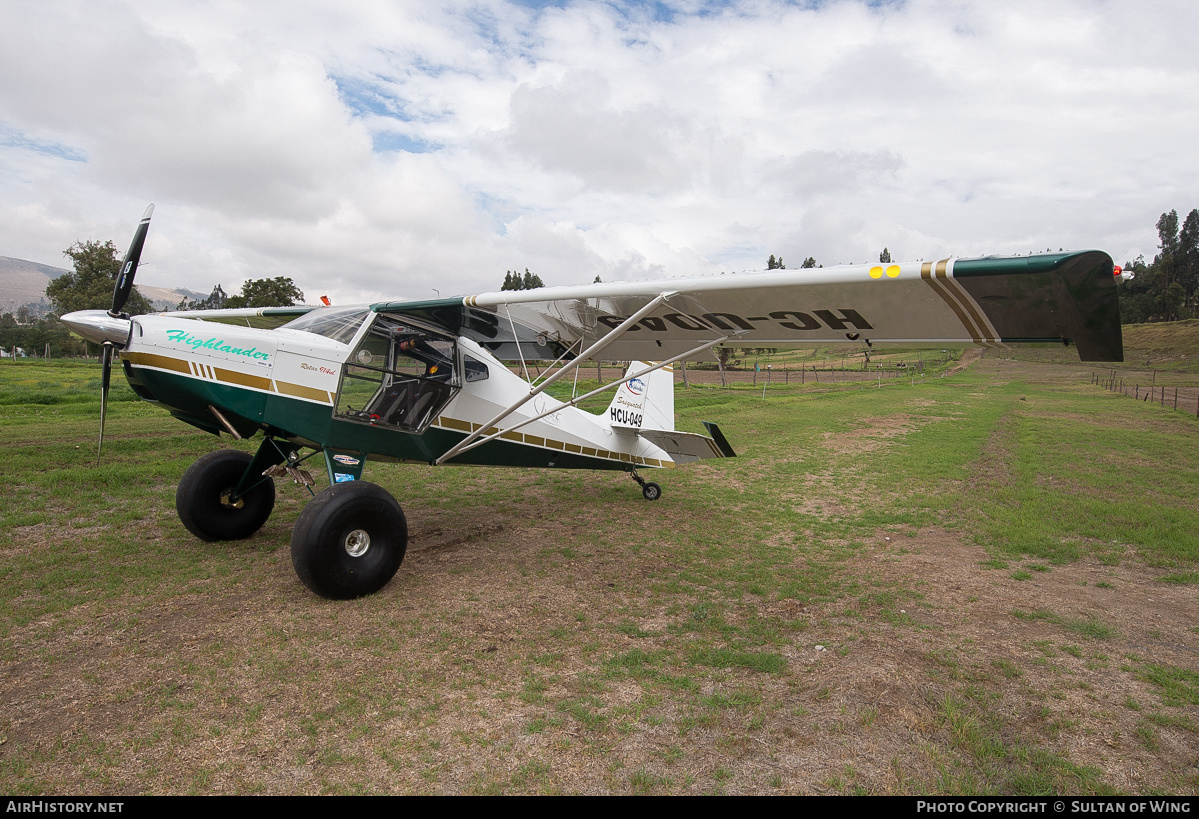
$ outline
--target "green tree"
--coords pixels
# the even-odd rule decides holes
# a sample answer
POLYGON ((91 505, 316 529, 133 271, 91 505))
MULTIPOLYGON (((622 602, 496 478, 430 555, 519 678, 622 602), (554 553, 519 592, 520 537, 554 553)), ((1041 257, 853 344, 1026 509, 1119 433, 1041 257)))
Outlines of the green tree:
POLYGON ((525 269, 523 277, 519 271, 506 271, 505 279, 500 291, 529 290, 545 286, 540 277, 535 274, 531 274, 527 267, 525 269))
POLYGON ((1180 244, 1178 215, 1176 210, 1172 210, 1168 213, 1163 213, 1156 224, 1159 235, 1160 251, 1155 261, 1161 281, 1155 295, 1164 314, 1164 320, 1169 321, 1179 317, 1176 311, 1178 300, 1169 294, 1170 286, 1176 281, 1177 275, 1176 269, 1180 244))
POLYGON ((810 256, 805 259, 801 265, 801 269, 808 269, 815 268, 818 266, 814 258, 810 256))
POLYGON ((883 251, 880 253, 879 258, 880 263, 887 264, 892 263, 892 258, 888 248, 884 247, 883 251))
MULTIPOLYGON (((30 355, 43 356, 48 345, 52 357, 74 356, 84 354, 89 346, 83 340, 72 336, 69 330, 53 316, 36 318, 26 325, 17 324, 12 314, 5 313, 0 319, 0 347, 9 353, 14 346, 23 349, 30 355)), ((90 345, 94 351, 96 345, 90 345)))
POLYGON ((528 290, 544 287, 544 284, 538 275, 529 273, 531 272, 526 267, 522 281, 523 289, 528 290))
POLYGON ((241 293, 227 298, 224 302, 224 308, 269 307, 279 307, 292 306, 303 303, 304 295, 298 288, 290 277, 276 277, 272 279, 247 280, 242 286, 241 293))
POLYGON ((1199 211, 1193 210, 1188 214, 1180 232, 1178 211, 1172 210, 1161 214, 1155 226, 1159 236, 1159 251, 1151 263, 1145 264, 1143 257, 1124 265, 1125 272, 1132 273, 1131 278, 1118 282, 1118 289, 1122 322, 1133 323, 1176 320, 1192 314, 1199 291, 1199 211))
POLYGON ((1186 292, 1185 303, 1187 308, 1193 310, 1196 305, 1196 293, 1199 289, 1199 209, 1192 209, 1184 221, 1179 238, 1177 266, 1179 282, 1186 292))
POLYGON ((782 257, 780 256, 776 259, 772 253, 768 259, 767 270, 785 269, 785 265, 782 257))
MULTIPOLYGON (((110 309, 113 301, 113 292, 120 269, 121 261, 117 256, 117 249, 111 240, 104 243, 89 240, 85 242, 78 242, 63 252, 72 259, 74 270, 51 281, 46 288, 46 294, 58 315, 85 309, 110 309)), ((132 316, 151 312, 153 305, 134 287, 123 309, 132 316)))
POLYGON ((1117 284, 1122 322, 1129 324, 1143 323, 1155 318, 1157 310, 1155 299, 1151 291, 1156 272, 1145 261, 1143 256, 1138 256, 1136 260, 1124 263, 1123 271, 1132 275, 1126 280, 1122 278, 1117 284))

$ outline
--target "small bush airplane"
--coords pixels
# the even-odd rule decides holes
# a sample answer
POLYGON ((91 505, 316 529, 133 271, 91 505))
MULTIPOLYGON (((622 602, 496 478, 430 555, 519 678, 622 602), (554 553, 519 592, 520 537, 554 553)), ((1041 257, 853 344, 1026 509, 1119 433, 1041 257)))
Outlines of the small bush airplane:
POLYGON ((290 548, 296 574, 311 591, 331 599, 346 599, 376 592, 390 581, 406 555, 407 523, 399 503, 382 487, 362 480, 365 461, 622 470, 641 485, 645 499, 657 500, 662 488, 640 476, 639 469, 669 468, 703 458, 735 456, 717 425, 705 423, 707 435, 675 430, 672 366, 727 342, 776 347, 1001 346, 1033 342, 1074 343, 1083 361, 1122 361, 1122 338, 1112 259, 1100 251, 826 268, 486 293, 462 297, 382 302, 364 306, 227 309, 130 316, 120 312, 130 294, 154 205, 144 214, 120 269, 111 309, 71 312, 61 320, 81 336, 102 345, 101 449, 112 362, 116 353, 132 390, 191 426, 240 439, 264 433, 256 454, 221 449, 199 458, 182 476, 175 496, 179 519, 192 534, 205 541, 243 539, 260 529, 274 509, 274 477, 287 475, 314 494, 294 525, 290 548), (565 402, 548 395, 547 387, 602 358, 632 362, 620 379, 565 402), (616 390, 607 411, 598 415, 579 409, 579 402, 610 389, 616 390), (330 486, 316 493, 312 474, 301 465, 319 455, 330 486), (528 378, 529 360, 554 360, 542 378, 528 378), (502 362, 520 362, 523 378, 502 362))

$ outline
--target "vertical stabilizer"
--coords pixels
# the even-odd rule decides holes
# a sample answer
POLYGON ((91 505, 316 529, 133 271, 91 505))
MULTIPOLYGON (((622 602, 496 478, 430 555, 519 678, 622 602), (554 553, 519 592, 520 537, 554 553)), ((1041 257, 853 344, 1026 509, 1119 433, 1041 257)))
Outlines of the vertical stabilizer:
MULTIPOLYGON (((674 430, 674 387, 673 368, 668 366, 627 382, 620 386, 606 412, 606 418, 613 429, 636 429, 674 430)), ((644 362, 635 361, 630 363, 626 376, 643 370, 652 365, 644 362)))

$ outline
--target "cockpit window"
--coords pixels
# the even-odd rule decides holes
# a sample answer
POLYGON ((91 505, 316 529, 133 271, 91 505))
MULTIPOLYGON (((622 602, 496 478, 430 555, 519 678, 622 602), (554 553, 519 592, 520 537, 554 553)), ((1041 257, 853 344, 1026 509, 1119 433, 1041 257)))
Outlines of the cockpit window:
POLYGON ((362 307, 351 307, 347 308, 319 308, 283 325, 280 329, 298 330, 319 335, 344 344, 350 343, 366 318, 370 315, 369 309, 362 307))

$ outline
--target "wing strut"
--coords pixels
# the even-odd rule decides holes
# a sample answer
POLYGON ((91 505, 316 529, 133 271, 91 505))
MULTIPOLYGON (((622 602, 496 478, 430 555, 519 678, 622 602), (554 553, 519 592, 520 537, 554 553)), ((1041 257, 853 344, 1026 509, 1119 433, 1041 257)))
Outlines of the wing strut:
POLYGON ((526 381, 531 384, 532 380, 529 376, 527 366, 523 356, 519 341, 519 337, 513 320, 507 305, 503 306, 508 317, 513 337, 521 363, 523 373, 526 381))
MULTIPOLYGON (((554 361, 547 369, 547 372, 552 371, 553 367, 565 359, 566 356, 571 354, 571 350, 577 345, 581 348, 582 340, 583 340, 581 336, 577 341, 572 343, 559 358, 554 361)), ((577 382, 577 376, 578 368, 575 369, 576 380, 577 382)), ((547 376, 538 376, 542 378, 547 376)), ((528 383, 532 384, 532 380, 528 383)))
POLYGON ((581 353, 573 360, 535 387, 531 387, 529 392, 465 438, 433 462, 437 466, 461 452, 470 444, 499 422, 564 376, 572 372, 585 360, 593 356, 613 342, 638 321, 676 293, 672 291, 661 293, 607 334, 581 353))
MULTIPOLYGON (((747 331, 739 331, 721 337, 694 348, 672 358, 658 363, 636 373, 598 388, 571 400, 563 405, 544 412, 503 430, 497 430, 477 440, 472 440, 492 425, 482 427, 462 442, 435 461, 434 465, 439 465, 449 458, 482 445, 506 433, 511 432, 569 407, 575 406, 586 399, 619 385, 648 374, 680 360, 711 348, 747 331)), ((579 363, 584 359, 576 359, 579 363)))

